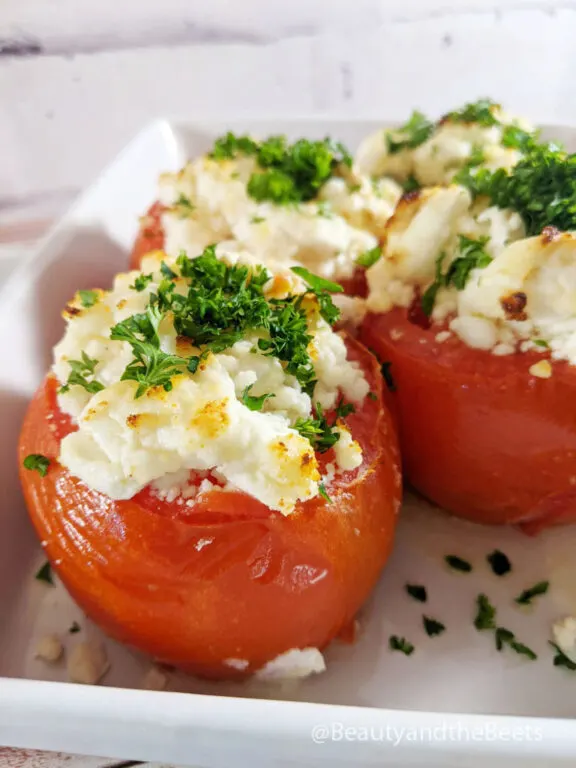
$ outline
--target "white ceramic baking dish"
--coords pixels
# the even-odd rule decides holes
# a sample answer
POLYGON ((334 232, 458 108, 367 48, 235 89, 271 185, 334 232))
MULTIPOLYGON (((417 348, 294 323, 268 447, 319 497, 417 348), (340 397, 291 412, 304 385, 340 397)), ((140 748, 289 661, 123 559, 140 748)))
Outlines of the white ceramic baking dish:
MULTIPOLYGON (((214 684, 172 675, 167 693, 139 690, 148 661, 110 641, 106 642, 112 665, 102 687, 84 687, 67 683, 64 666, 48 666, 33 658, 36 641, 49 630, 63 633, 69 646, 78 637, 66 634, 72 620, 79 620, 84 635, 100 637, 59 586, 51 588, 32 578, 43 556, 24 509, 17 476, 16 441, 27 402, 49 366, 51 348, 62 333, 61 307, 76 288, 107 287, 114 272, 124 269, 139 217, 154 198, 158 174, 207 149, 214 137, 229 129, 265 134, 275 132, 322 137, 328 134, 355 148, 360 138, 381 124, 375 121, 307 120, 231 120, 200 123, 158 121, 138 136, 78 201, 33 256, 18 268, 0 293, 0 428, 0 607, 0 744, 216 767, 315 765, 548 766, 574 763, 576 753, 576 674, 554 667, 548 640, 552 620, 576 611, 576 528, 556 529, 533 540, 513 530, 491 529, 458 522, 412 498, 406 501, 393 556, 369 605, 363 610, 361 638, 352 646, 334 643, 327 651, 328 672, 297 685, 272 688, 249 684, 214 684), (496 651, 491 638, 473 629, 474 601, 479 592, 486 592, 498 606, 500 620, 540 654, 536 662, 496 651), (424 611, 445 623, 447 630, 440 638, 428 639, 422 627, 422 607, 403 592, 406 581, 426 585, 430 597, 424 611), (551 583, 550 593, 529 613, 514 608, 513 598, 520 590, 546 577, 551 583), (508 554, 514 565, 511 575, 498 579, 486 565, 485 555, 497 546, 508 554), (453 574, 443 565, 443 556, 454 551, 476 565, 470 575, 453 574), (406 635, 417 647, 410 658, 388 650, 390 634, 406 635)), ((575 146, 576 131, 550 128, 548 132, 575 146)))

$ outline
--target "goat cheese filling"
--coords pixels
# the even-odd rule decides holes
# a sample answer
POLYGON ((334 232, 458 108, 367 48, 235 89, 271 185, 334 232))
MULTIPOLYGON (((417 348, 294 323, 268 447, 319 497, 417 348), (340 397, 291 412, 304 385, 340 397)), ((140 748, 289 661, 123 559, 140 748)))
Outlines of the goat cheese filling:
POLYGON ((66 309, 67 331, 54 350, 53 372, 59 382, 58 403, 62 411, 70 415, 78 429, 62 439, 59 461, 90 487, 116 499, 129 499, 151 482, 158 495, 172 500, 179 491, 191 497, 190 476, 197 478, 196 491, 208 490, 214 485, 246 492, 272 509, 289 514, 296 504, 324 492, 317 453, 332 449, 337 472, 355 470, 362 462, 362 451, 346 425, 346 416, 363 402, 369 388, 361 368, 347 357, 345 342, 330 326, 339 315, 326 289, 338 288, 302 270, 300 277, 291 272, 273 278, 248 255, 219 253, 211 246, 196 258, 153 252, 144 259, 141 270, 118 275, 110 291, 80 291, 66 309))

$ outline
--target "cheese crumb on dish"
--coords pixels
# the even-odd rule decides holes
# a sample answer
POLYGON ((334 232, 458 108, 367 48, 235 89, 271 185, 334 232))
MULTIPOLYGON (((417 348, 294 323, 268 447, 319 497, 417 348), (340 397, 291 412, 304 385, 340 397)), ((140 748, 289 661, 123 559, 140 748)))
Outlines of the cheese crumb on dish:
POLYGON ((109 671, 110 667, 105 649, 102 643, 94 641, 84 641, 76 644, 69 655, 67 667, 68 675, 70 681, 76 683, 91 685, 97 684, 104 676, 109 671))
POLYGON ((61 659, 64 653, 64 647, 58 635, 54 634, 48 634, 41 638, 36 647, 35 653, 35 657, 40 659, 48 663, 55 663, 61 659))
POLYGON ((244 659, 233 658, 229 658, 224 660, 223 664, 228 667, 240 671, 245 671, 249 666, 249 661, 244 659))
MULTIPOLYGON (((170 502, 179 497, 190 500, 213 489, 244 491, 274 510, 289 514, 298 502, 317 497, 321 480, 313 445, 296 427, 313 417, 313 404, 329 412, 341 398, 359 405, 370 389, 358 364, 348 360, 345 341, 324 320, 315 299, 308 293, 303 310, 310 339, 307 349, 310 370, 316 382, 311 396, 294 374, 288 372, 286 362, 258 347, 267 332, 258 328, 246 332, 244 337, 215 352, 195 347, 191 338, 178 336, 170 312, 162 316, 157 329, 158 355, 172 355, 181 366, 168 380, 169 386, 150 386, 138 395, 137 383, 124 375, 134 364, 134 351, 127 341, 110 339, 111 329, 121 322, 148 316, 151 298, 166 289, 167 273, 178 269, 175 260, 145 259, 143 271, 117 275, 111 292, 104 292, 94 304, 85 308, 78 299, 69 304, 67 333, 55 348, 53 372, 62 386, 57 398, 60 408, 71 417, 79 429, 62 439, 59 461, 90 487, 115 499, 128 499, 150 484, 154 494, 170 502), (191 355, 198 359, 197 369, 191 374, 184 365, 191 355), (83 366, 84 385, 73 384, 76 369, 83 366), (243 401, 248 392, 251 399, 266 398, 252 409, 243 401), (135 290, 136 280, 145 278, 142 290, 135 290)), ((362 463, 362 450, 344 426, 338 426, 334 458, 339 471, 354 469, 362 463)), ((190 281, 173 274, 175 295, 185 297, 190 281)), ((276 290, 277 277, 265 284, 276 290)))
POLYGON ((145 690, 157 691, 161 691, 166 689, 168 682, 168 677, 162 669, 155 665, 152 665, 147 671, 143 677, 141 685, 141 688, 145 690))
POLYGON ((326 670, 326 664, 323 655, 317 648, 310 647, 302 649, 292 649, 281 654, 269 662, 255 673, 255 678, 262 681, 272 682, 290 679, 303 679, 312 675, 321 673, 326 670))
POLYGON ((251 199, 246 185, 258 166, 252 157, 218 160, 205 156, 190 163, 177 174, 164 174, 160 181, 160 202, 167 207, 162 216, 166 253, 176 257, 181 249, 194 254, 213 242, 228 242, 231 248, 249 251, 257 261, 265 265, 272 271, 299 264, 326 278, 340 279, 352 276, 361 255, 377 246, 379 237, 401 194, 401 188, 391 180, 381 180, 374 183, 368 178, 332 178, 321 188, 317 199, 296 204, 279 204, 251 199), (184 208, 177 203, 184 199, 191 204, 184 208))

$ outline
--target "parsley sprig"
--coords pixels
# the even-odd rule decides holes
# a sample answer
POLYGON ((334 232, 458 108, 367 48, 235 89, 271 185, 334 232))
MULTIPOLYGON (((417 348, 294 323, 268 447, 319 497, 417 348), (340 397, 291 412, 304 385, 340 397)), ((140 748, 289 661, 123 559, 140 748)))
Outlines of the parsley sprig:
POLYGON ((435 123, 431 122, 424 114, 416 110, 412 114, 408 121, 397 129, 386 132, 385 139, 389 154, 395 154, 405 149, 413 149, 419 146, 427 140, 433 134, 435 127, 435 123))
POLYGON ((82 350, 81 356, 81 360, 69 360, 67 361, 71 369, 71 372, 66 383, 59 389, 59 393, 64 393, 69 391, 70 387, 75 385, 83 387, 88 393, 94 394, 104 389, 104 386, 94 378, 95 370, 98 360, 91 358, 82 350))
POLYGON ((258 142, 247 136, 237 136, 230 132, 216 141, 211 156, 216 160, 234 159, 240 155, 254 156, 260 169, 251 175, 247 185, 248 194, 257 201, 269 200, 277 204, 299 203, 313 199, 326 181, 337 172, 339 165, 351 166, 352 160, 350 155, 343 145, 328 138, 318 141, 300 139, 289 145, 286 135, 272 136, 262 142, 258 142))
POLYGON ((450 112, 445 115, 443 119, 445 121, 461 123, 475 123, 483 127, 488 127, 501 124, 495 113, 499 108, 498 104, 492 100, 487 98, 482 98, 474 102, 468 103, 461 108, 450 112))

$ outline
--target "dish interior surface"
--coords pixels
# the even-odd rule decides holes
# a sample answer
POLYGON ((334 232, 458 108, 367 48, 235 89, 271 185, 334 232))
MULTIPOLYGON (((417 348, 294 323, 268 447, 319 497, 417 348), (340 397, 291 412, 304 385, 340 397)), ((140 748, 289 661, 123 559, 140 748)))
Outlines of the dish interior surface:
MULTIPOLYGON (((326 650, 327 672, 299 683, 287 682, 281 685, 212 683, 170 673, 168 690, 386 708, 443 712, 576 717, 575 673, 553 666, 553 651, 548 643, 553 620, 576 612, 576 528, 557 528, 532 539, 512 529, 480 527, 453 519, 410 494, 405 502, 393 555, 373 596, 360 617, 360 636, 353 646, 336 641, 326 650), (477 594, 485 593, 498 608, 498 624, 510 629, 539 655, 536 662, 494 647, 493 634, 473 628, 477 594), (527 610, 514 605, 514 596, 542 579, 550 579, 550 591, 527 610), (513 565, 512 573, 500 578, 492 573, 485 556, 497 548, 506 553, 513 565), (389 651, 388 640, 392 634, 408 638, 416 647, 411 657, 389 651), (446 554, 456 554, 474 564, 470 574, 451 572, 443 562, 446 554), (428 638, 421 623, 423 614, 442 622, 447 629, 440 637, 428 638), (425 585, 429 602, 417 603, 403 590, 406 583, 425 585)), ((179 168, 183 161, 208 149, 214 138, 229 129, 262 135, 281 132, 294 136, 335 137, 354 149, 361 138, 383 124, 376 121, 321 121, 215 121, 209 124, 157 123, 138 137, 80 200, 52 233, 34 259, 21 266, 4 287, 0 304, 0 338, 5 360, 0 369, 0 417, 2 440, 0 447, 0 603, 4 617, 0 627, 0 676, 45 680, 66 680, 65 663, 50 666, 33 658, 35 645, 48 631, 62 634, 68 647, 85 637, 100 637, 58 583, 54 589, 33 579, 44 558, 25 511, 19 487, 15 455, 19 429, 27 403, 51 363, 51 348, 64 331, 60 310, 77 288, 108 287, 114 274, 127 268, 128 252, 137 230, 138 218, 154 199, 158 173, 179 168), (74 620, 82 626, 81 634, 67 634, 74 620)), ((111 668, 103 684, 138 689, 151 662, 106 639, 111 668)), ((550 128, 547 133, 575 146, 576 131, 550 128)))

